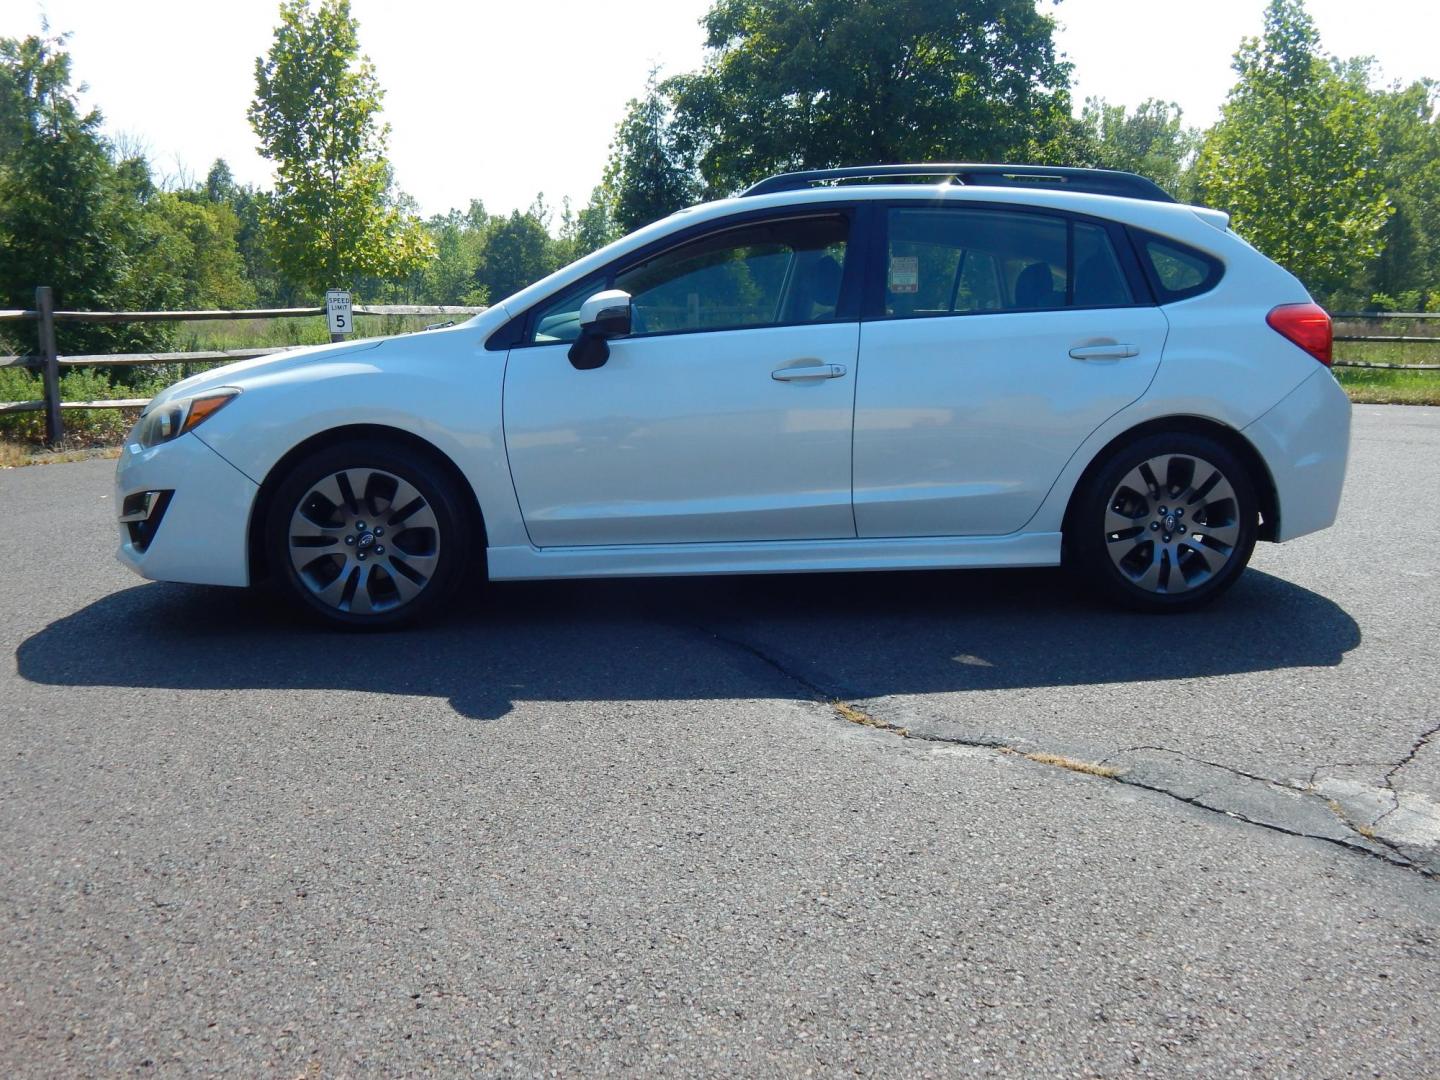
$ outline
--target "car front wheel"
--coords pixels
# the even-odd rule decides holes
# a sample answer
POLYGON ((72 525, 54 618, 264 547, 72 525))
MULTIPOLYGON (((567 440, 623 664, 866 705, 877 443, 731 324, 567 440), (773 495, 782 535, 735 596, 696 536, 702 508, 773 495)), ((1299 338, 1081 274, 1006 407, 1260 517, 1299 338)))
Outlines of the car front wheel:
POLYGON ((305 609, 330 623, 355 628, 394 626, 429 614, 449 598, 461 578, 470 544, 465 513, 452 481, 425 456, 406 447, 349 442, 321 450, 292 469, 277 489, 267 523, 268 560, 284 590, 305 609))
POLYGON ((1217 441, 1195 433, 1149 435, 1115 451, 1094 475, 1080 494, 1065 537, 1088 584, 1108 599, 1144 611, 1187 611, 1210 601, 1234 583, 1250 560, 1258 530, 1258 506, 1250 476, 1235 455, 1217 441))

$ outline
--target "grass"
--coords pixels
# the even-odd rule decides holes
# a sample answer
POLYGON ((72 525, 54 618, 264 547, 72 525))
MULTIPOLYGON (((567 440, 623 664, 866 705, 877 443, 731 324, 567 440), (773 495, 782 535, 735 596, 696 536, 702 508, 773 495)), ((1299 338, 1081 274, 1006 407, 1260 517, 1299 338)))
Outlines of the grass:
POLYGON ((891 732, 902 737, 908 737, 908 730, 892 723, 879 719, 866 711, 846 702, 836 700, 831 703, 836 715, 847 722, 891 732))
MULTIPOLYGON (((1123 773, 1124 769, 1099 763, 1084 761, 1053 753, 1037 751, 1027 752, 1003 745, 996 745, 991 748, 998 753, 1016 755, 1034 763, 1064 769, 1081 774, 1107 779, 1117 778, 1123 773)), ((835 699, 830 703, 835 715, 850 723, 892 733, 903 738, 910 738, 909 730, 879 718, 855 705, 835 699)))
MULTIPOLYGON (((139 409, 98 409, 94 410, 65 410, 63 416, 66 437, 61 445, 51 449, 71 452, 119 444, 138 416, 139 409)), ((98 370, 79 368, 64 371, 61 378, 61 399, 67 401, 95 401, 122 398, 142 398, 151 396, 179 377, 144 371, 133 385, 118 385, 98 370)), ((45 421, 43 410, 0 415, 0 443, 17 444, 35 453, 44 445, 45 421)), ((20 401, 39 400, 44 396, 40 373, 18 368, 0 368, 0 401, 20 401)))
POLYGON ((121 450, 120 446, 103 446, 87 449, 47 450, 0 440, 0 470, 30 465, 56 464, 95 459, 114 459, 119 457, 121 450))
MULTIPOLYGON (((1392 369, 1335 367, 1336 378, 1355 403, 1440 405, 1440 370, 1420 371, 1404 371, 1392 369)), ((1335 348, 1336 359, 1370 363, 1407 364, 1440 364, 1440 337, 1434 343, 1356 342, 1338 342, 1335 348)), ((1397 328, 1387 327, 1378 332, 1401 333, 1397 328)), ((1422 333, 1408 327, 1404 333, 1422 333)))
POLYGON ((1123 770, 1119 768, 1070 758, 1060 755, 1044 752, 1028 752, 1021 755, 1027 759, 1036 763, 1065 769, 1079 773, 1108 779, 1112 779, 1120 775, 1123 770))
POLYGON ((1388 369, 1335 368, 1336 377, 1353 402, 1372 404, 1440 405, 1440 371, 1403 371, 1388 369))

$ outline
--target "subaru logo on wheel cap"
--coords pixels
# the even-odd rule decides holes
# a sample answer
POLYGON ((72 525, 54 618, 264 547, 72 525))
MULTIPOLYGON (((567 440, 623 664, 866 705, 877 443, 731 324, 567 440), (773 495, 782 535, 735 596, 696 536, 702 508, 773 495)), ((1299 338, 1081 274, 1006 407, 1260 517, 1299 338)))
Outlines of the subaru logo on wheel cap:
POLYGON ((371 547, 375 544, 375 537, 373 533, 369 532, 365 532, 358 538, 357 545, 359 549, 367 549, 371 547))

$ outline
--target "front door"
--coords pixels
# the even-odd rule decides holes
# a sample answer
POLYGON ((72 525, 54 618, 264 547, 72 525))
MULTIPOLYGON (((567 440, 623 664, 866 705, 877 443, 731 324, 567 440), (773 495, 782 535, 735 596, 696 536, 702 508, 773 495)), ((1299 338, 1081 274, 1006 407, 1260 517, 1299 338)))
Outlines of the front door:
POLYGON ((531 341, 509 353, 505 380, 504 429, 511 470, 528 535, 537 547, 853 538, 850 449, 859 327, 853 317, 841 318, 839 299, 849 243, 850 216, 827 211, 824 215, 770 220, 718 229, 606 276, 592 291, 611 286, 631 293, 633 334, 611 342, 608 362, 595 370, 575 370, 566 356, 587 286, 542 305, 531 321, 531 341))

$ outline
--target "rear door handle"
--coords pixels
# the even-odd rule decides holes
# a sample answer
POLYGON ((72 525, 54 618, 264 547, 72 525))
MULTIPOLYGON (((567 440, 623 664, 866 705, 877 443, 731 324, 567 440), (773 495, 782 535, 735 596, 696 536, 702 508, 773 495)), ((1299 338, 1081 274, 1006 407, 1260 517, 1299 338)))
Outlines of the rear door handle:
POLYGON ((1069 356, 1078 360, 1114 360, 1133 357, 1139 354, 1139 348, 1132 344, 1105 344, 1073 348, 1069 350, 1069 356))
POLYGON ((771 374, 772 379, 779 381, 792 381, 816 379, 831 379, 846 376, 847 366, 838 364, 808 363, 798 366, 786 367, 774 370, 771 374))

